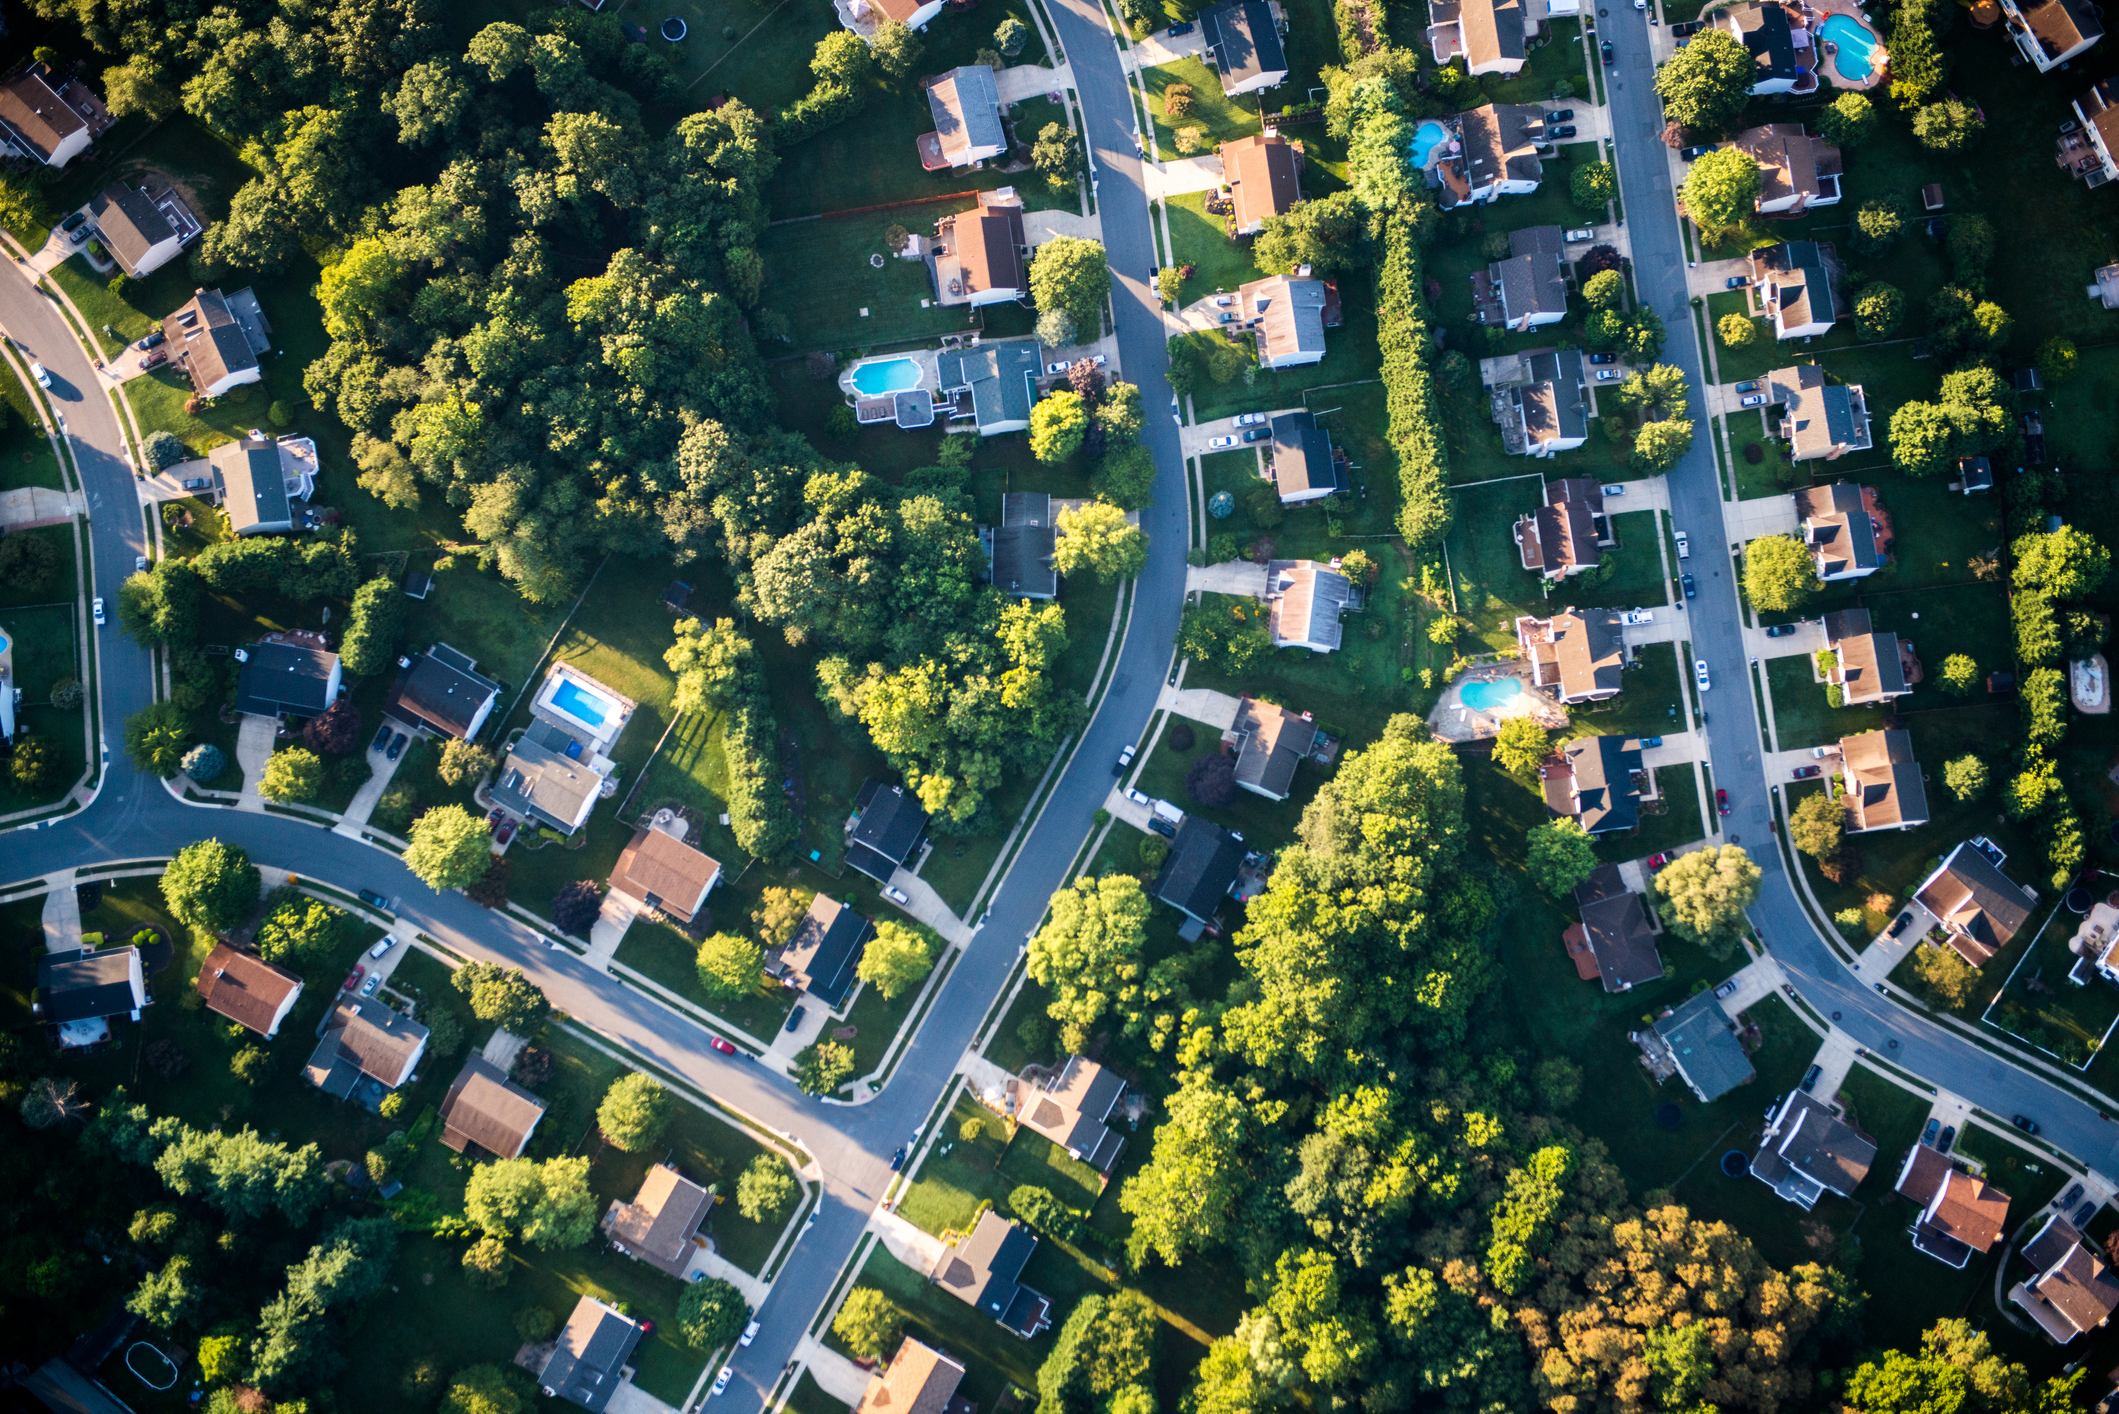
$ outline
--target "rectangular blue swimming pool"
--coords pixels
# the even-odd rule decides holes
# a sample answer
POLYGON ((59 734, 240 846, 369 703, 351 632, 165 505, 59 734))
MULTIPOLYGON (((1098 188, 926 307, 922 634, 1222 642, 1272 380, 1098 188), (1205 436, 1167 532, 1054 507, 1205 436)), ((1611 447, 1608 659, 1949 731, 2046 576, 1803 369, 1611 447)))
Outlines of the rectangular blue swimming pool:
POLYGON ((554 691, 550 700, 552 705, 588 724, 600 727, 605 723, 610 707, 608 701, 586 690, 572 679, 563 679, 554 691))

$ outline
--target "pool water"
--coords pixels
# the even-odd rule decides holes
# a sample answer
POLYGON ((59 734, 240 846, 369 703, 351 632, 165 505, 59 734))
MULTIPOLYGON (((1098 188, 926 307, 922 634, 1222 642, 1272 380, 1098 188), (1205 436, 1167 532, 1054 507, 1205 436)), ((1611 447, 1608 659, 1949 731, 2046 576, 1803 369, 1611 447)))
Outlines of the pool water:
POLYGON ((1465 705, 1477 711, 1491 711, 1506 705, 1522 694, 1521 681, 1512 676, 1493 681, 1466 683, 1459 694, 1465 705))
POLYGON ((913 360, 900 358, 862 364, 853 371, 852 383, 855 390, 865 396, 875 397, 917 388, 921 381, 920 365, 913 360))
POLYGON ((1422 122, 1417 130, 1412 145, 1412 160, 1415 168, 1425 168, 1432 151, 1447 138, 1447 130, 1439 123, 1430 120, 1422 122))
POLYGON ((6 653, 11 643, 5 633, 0 633, 0 653, 6 653))
POLYGON ((556 688, 550 700, 552 705, 593 726, 604 725, 609 703, 587 691, 571 679, 565 679, 556 688))
POLYGON ((1822 28, 1822 37, 1838 46, 1833 58, 1833 66, 1842 79, 1852 82, 1864 82, 1871 76, 1874 68, 1873 53, 1881 44, 1876 35, 1852 17, 1844 14, 1829 15, 1822 28))

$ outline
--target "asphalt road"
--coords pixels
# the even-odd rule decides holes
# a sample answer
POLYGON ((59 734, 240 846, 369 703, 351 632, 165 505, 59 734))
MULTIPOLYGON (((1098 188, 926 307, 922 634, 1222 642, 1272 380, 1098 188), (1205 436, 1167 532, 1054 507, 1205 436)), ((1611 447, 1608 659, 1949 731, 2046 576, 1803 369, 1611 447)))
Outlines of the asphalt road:
MULTIPOLYGON (((1686 605, 1692 656, 1707 663, 1712 688, 1702 697, 1713 784, 1730 792, 1732 813, 1721 822, 1727 841, 1743 844, 1764 873, 1760 897, 1750 914, 1756 930, 1801 996, 1866 1048, 2003 1118, 2024 1114, 2040 1125, 2041 1137, 2092 1168, 2119 1175, 2119 1127, 2090 1104, 1880 995, 1857 981, 1812 925, 1798 901, 1772 834, 1769 788, 1760 764, 1761 733, 1741 631, 1742 615, 1728 543, 1723 539, 1722 496, 1705 420, 1693 449, 1667 477, 1674 526, 1688 534, 1699 598, 1686 605)), ((1598 39, 1614 44, 1616 63, 1605 71, 1621 193, 1629 221, 1636 292, 1661 315, 1669 335, 1662 359, 1683 369, 1703 405, 1703 362, 1686 281, 1686 263, 1650 49, 1647 16, 1620 4, 1598 9, 1598 39)))

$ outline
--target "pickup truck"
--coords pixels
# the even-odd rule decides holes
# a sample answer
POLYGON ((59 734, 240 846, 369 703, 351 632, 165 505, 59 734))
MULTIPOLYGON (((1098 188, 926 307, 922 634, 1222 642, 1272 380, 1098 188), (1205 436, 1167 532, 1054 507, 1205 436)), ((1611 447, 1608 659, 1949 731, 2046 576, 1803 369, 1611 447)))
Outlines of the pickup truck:
POLYGON ((1680 560, 1689 559, 1689 541, 1685 531, 1674 531, 1673 534, 1677 555, 1680 560))

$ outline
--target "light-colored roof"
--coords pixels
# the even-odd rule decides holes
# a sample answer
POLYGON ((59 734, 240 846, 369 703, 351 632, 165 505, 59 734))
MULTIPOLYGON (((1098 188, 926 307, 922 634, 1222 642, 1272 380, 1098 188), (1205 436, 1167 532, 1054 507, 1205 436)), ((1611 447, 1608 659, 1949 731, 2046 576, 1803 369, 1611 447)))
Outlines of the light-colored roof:
POLYGON ((609 881, 612 889, 645 902, 649 902, 690 922, 698 905, 719 877, 722 868, 717 861, 666 832, 652 829, 639 830, 622 852, 609 881))
POLYGON ((999 100, 993 70, 982 63, 957 68, 935 78, 928 88, 928 100, 942 151, 953 166, 966 165, 988 155, 986 149, 1005 148, 1006 141, 998 110, 999 100))
POLYGON ((1238 309, 1244 319, 1257 321, 1262 363, 1300 353, 1322 353, 1327 347, 1324 321, 1328 295, 1323 280, 1296 278, 1283 274, 1244 283, 1239 287, 1238 309))
POLYGON ((605 1222, 609 1236, 645 1260, 680 1275, 696 1249, 693 1239, 711 1206, 707 1190, 666 1164, 656 1164, 649 1169, 634 1201, 614 1203, 605 1222))

